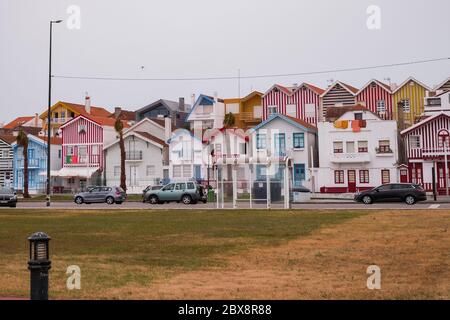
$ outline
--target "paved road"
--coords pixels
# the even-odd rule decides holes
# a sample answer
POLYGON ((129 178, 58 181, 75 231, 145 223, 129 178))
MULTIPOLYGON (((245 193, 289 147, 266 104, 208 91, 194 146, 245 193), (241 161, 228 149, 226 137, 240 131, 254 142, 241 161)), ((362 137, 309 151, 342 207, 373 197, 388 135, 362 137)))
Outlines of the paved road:
MULTIPOLYGON (((136 202, 126 202, 120 205, 95 204, 87 205, 77 205, 71 202, 53 202, 50 209, 72 209, 95 210, 101 209, 116 210, 125 210, 136 209, 141 210, 164 209, 216 209, 216 203, 188 205, 173 203, 161 205, 153 205, 136 202)), ((296 209, 368 209, 372 210, 389 209, 450 209, 450 203, 435 204, 428 202, 424 202, 411 206, 401 203, 383 203, 368 205, 357 203, 343 201, 342 203, 315 203, 293 204, 291 208, 296 209)), ((18 208, 41 209, 47 209, 45 202, 18 202, 18 208)), ((249 203, 247 202, 238 202, 238 209, 249 209, 249 203)), ((266 204, 254 204, 253 209, 266 209, 266 204)), ((272 204, 271 209, 283 209, 283 204, 272 204)), ((223 209, 232 209, 232 204, 227 202, 223 209)))

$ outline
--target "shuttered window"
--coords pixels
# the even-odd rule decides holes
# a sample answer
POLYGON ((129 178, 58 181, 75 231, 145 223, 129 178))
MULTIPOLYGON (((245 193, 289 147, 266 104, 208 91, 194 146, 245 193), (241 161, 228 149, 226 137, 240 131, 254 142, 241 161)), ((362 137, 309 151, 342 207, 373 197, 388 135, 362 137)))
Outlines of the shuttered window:
POLYGON ((381 183, 384 184, 390 183, 390 171, 388 170, 381 170, 381 181, 382 179, 381 183))

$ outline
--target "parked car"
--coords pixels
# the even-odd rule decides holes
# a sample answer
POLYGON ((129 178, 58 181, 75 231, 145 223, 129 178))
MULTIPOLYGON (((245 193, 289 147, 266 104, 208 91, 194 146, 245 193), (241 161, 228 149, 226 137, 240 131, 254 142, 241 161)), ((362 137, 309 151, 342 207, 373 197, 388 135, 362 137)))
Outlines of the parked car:
POLYGON ((148 186, 143 190, 142 197, 144 204, 146 201, 146 193, 150 190, 158 190, 162 188, 164 186, 162 185, 156 185, 152 186, 148 186))
POLYGON ((0 187, 0 205, 3 206, 16 207, 17 203, 17 197, 16 193, 12 188, 8 188, 0 187))
POLYGON ((355 194, 354 200, 358 202, 362 202, 366 204, 370 204, 374 202, 379 202, 404 201, 407 205, 412 205, 419 201, 423 201, 427 199, 425 190, 421 186, 417 184, 409 183, 393 183, 389 184, 384 184, 378 187, 365 191, 355 194))
POLYGON ((195 204, 199 201, 206 203, 207 201, 207 196, 203 186, 202 186, 196 182, 190 181, 186 182, 180 182, 170 183, 164 186, 158 190, 148 190, 145 197, 145 201, 154 204, 159 204, 171 202, 181 202, 187 205, 190 204, 195 204))
POLYGON ((96 203, 119 204, 123 203, 126 199, 126 195, 125 191, 121 188, 116 186, 114 187, 97 187, 99 186, 88 189, 88 191, 79 193, 74 196, 74 202, 78 204, 87 203, 85 204, 96 203))

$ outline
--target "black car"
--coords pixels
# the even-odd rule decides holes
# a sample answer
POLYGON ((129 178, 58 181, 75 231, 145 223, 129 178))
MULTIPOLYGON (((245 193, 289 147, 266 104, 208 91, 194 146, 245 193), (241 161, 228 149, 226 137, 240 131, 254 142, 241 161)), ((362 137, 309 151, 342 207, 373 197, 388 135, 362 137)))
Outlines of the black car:
POLYGON ((362 202, 366 204, 370 204, 374 202, 380 202, 403 201, 408 205, 412 205, 419 201, 424 201, 427 199, 425 190, 421 186, 417 184, 407 183, 394 183, 390 184, 384 184, 378 187, 365 191, 355 194, 354 200, 358 202, 362 202))
POLYGON ((0 206, 3 206, 16 207, 17 203, 17 196, 15 191, 11 188, 0 187, 0 206))

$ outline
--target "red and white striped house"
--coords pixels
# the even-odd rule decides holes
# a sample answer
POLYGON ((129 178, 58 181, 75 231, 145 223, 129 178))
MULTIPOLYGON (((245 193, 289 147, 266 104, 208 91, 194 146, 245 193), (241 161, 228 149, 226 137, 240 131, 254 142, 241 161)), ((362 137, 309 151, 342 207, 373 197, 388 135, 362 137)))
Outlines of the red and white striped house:
MULTIPOLYGON (((105 161, 103 149, 105 145, 115 140, 117 135, 114 128, 115 119, 103 117, 88 117, 80 114, 60 127, 62 139, 62 169, 56 172, 52 172, 52 176, 60 177, 62 181, 61 189, 69 189, 73 191, 84 190, 87 185, 92 184, 100 184, 103 170, 105 166, 105 161)), ((123 120, 124 129, 130 126, 123 120)))
POLYGON ((291 87, 288 88, 277 84, 271 87, 263 96, 263 120, 266 120, 270 114, 274 114, 276 113, 293 117, 305 121, 310 124, 317 125, 319 116, 320 100, 320 96, 324 91, 324 90, 308 83, 304 83, 299 86, 291 87))
POLYGON ((386 120, 393 120, 393 107, 392 109, 393 101, 392 94, 390 86, 386 84, 375 79, 372 79, 357 92, 356 96, 356 100, 358 104, 362 104, 366 106, 369 110, 378 115, 381 119, 386 120))
POLYGON ((432 174, 434 169, 436 180, 438 194, 445 194, 447 185, 446 177, 450 162, 450 148, 449 144, 450 140, 450 115, 443 113, 437 113, 432 116, 429 116, 412 126, 402 131, 401 134, 404 141, 408 163, 409 176, 410 182, 420 184, 428 191, 433 191, 432 180, 432 174))

